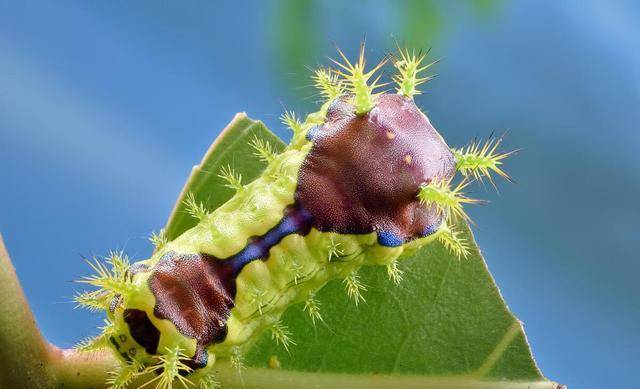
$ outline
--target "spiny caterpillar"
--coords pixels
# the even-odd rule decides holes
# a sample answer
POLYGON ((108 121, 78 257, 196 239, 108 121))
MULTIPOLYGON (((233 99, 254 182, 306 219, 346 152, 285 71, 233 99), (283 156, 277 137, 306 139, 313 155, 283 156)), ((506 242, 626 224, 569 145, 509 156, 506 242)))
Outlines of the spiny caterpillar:
POLYGON ((365 65, 364 46, 354 64, 340 51, 336 69, 317 69, 313 79, 325 101, 320 109, 302 121, 288 111, 281 119, 293 132, 292 141, 279 155, 269 144, 257 138, 251 143, 257 157, 269 164, 260 177, 247 184, 229 165, 217 173, 236 194, 212 213, 190 196, 185 200, 190 214, 200 222, 171 242, 161 233, 152 236, 157 249, 150 259, 131 264, 123 253, 112 253, 105 261, 90 262, 96 274, 80 280, 99 289, 78 294, 76 300, 79 305, 93 310, 105 310, 107 317, 101 335, 80 344, 82 350, 110 347, 122 363, 118 371, 114 372, 108 382, 111 388, 125 388, 136 376, 152 372, 148 385, 158 388, 189 387, 218 388, 212 368, 217 358, 228 358, 237 369, 242 368, 242 356, 264 331, 270 331, 273 339, 287 349, 296 344, 280 319, 286 308, 300 302, 315 324, 323 319, 314 294, 330 280, 342 278, 347 296, 357 304, 363 302, 365 289, 357 274, 362 265, 384 265, 392 282, 399 283, 403 275, 396 262, 406 253, 438 239, 460 259, 468 255, 467 242, 455 231, 456 220, 469 220, 462 206, 478 202, 462 192, 472 180, 491 179, 492 172, 508 179, 500 165, 509 154, 497 151, 501 139, 476 142, 463 149, 451 149, 412 100, 419 93, 418 86, 431 78, 423 74, 432 64, 424 64, 425 54, 401 50, 391 59, 398 73, 393 77, 398 93, 382 92, 378 72, 388 59, 367 71, 365 65), (459 183, 453 183, 456 171, 463 175, 459 183))

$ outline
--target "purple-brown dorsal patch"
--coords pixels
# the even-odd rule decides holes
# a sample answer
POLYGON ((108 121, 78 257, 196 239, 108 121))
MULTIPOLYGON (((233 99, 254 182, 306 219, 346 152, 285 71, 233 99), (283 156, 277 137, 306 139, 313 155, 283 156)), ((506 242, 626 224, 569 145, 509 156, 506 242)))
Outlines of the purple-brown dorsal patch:
POLYGON ((393 94, 384 94, 377 97, 376 106, 367 114, 360 116, 356 115, 348 95, 335 100, 328 110, 326 121, 313 135, 313 145, 301 168, 295 197, 297 204, 312 215, 315 227, 322 231, 333 231, 341 233, 389 233, 396 237, 399 243, 424 235, 440 223, 441 215, 435 208, 422 205, 417 198, 420 185, 429 183, 436 177, 451 178, 455 172, 454 157, 449 148, 425 116, 410 98, 393 94))
POLYGON ((197 348, 194 362, 198 365, 206 364, 206 346, 223 341, 227 333, 227 320, 234 305, 233 299, 235 295, 235 277, 230 266, 225 261, 203 254, 182 255, 174 253, 166 253, 153 269, 149 279, 149 285, 156 298, 154 313, 158 318, 170 320, 183 335, 197 339, 197 348))

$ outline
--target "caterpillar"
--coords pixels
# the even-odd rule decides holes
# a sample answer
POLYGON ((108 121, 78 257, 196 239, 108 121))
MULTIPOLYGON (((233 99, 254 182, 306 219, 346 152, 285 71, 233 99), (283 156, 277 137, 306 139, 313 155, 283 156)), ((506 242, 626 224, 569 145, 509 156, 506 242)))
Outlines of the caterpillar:
POLYGON ((125 388, 137 375, 151 375, 147 385, 168 389, 178 386, 208 389, 218 387, 212 370, 217 358, 229 358, 236 369, 241 369, 242 357, 263 332, 270 331, 274 340, 287 349, 295 344, 280 318, 286 309, 301 302, 314 323, 323 318, 314 294, 332 279, 343 279, 347 296, 357 304, 365 301, 357 270, 364 266, 385 266, 392 282, 399 283, 403 276, 397 264, 403 255, 438 239, 456 256, 463 259, 468 253, 467 243, 455 230, 456 220, 469 220, 463 206, 480 202, 464 194, 468 183, 486 178, 493 182, 492 173, 510 179, 500 166, 511 153, 498 151, 502 138, 490 138, 459 149, 450 148, 414 101, 419 86, 431 79, 425 73, 433 63, 424 63, 426 54, 402 49, 367 71, 363 45, 356 61, 352 63, 339 49, 340 60, 332 60, 336 67, 317 70, 312 78, 324 100, 320 109, 301 120, 289 111, 281 119, 294 132, 290 144, 279 154, 269 144, 255 137, 251 144, 257 156, 268 165, 258 178, 247 184, 229 165, 218 173, 235 192, 232 198, 211 213, 191 195, 185 199, 188 211, 199 223, 170 242, 161 233, 152 237, 157 249, 149 259, 133 263, 122 253, 116 251, 103 260, 89 261, 96 274, 79 280, 96 288, 76 295, 78 306, 107 313, 102 333, 79 344, 81 351, 109 347, 120 361, 120 368, 111 374, 108 383, 112 389, 125 388), (390 59, 395 68, 396 93, 382 90, 380 70, 390 59), (462 178, 453 183, 458 172, 462 178))

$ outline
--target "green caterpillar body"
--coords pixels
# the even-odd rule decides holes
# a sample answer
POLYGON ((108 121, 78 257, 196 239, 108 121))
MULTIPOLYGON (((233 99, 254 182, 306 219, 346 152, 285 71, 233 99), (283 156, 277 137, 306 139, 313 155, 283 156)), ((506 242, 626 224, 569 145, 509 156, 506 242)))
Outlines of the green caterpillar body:
POLYGON ((319 71, 315 77, 328 101, 302 123, 289 114, 285 120, 295 133, 290 144, 281 154, 274 154, 268 144, 255 140, 253 146, 268 165, 260 177, 245 186, 230 169, 221 174, 237 192, 227 203, 210 213, 192 199, 189 203, 190 211, 200 222, 174 240, 159 245, 151 258, 131 265, 120 255, 110 257, 111 270, 100 263, 93 264, 99 275, 84 280, 102 289, 81 295, 77 301, 92 308, 106 308, 108 320, 103 334, 84 348, 107 344, 119 355, 123 367, 109 381, 113 388, 125 387, 133 377, 143 372, 155 372, 157 387, 170 388, 175 380, 186 386, 198 381, 201 388, 215 387, 211 372, 216 358, 229 358, 240 367, 240 358, 265 330, 271 330, 273 338, 287 348, 293 343, 279 319, 289 306, 302 302, 314 321, 322 318, 313 294, 334 278, 344 280, 347 293, 356 303, 363 300, 357 270, 364 265, 385 265, 391 278, 397 282, 402 278, 395 262, 405 253, 439 239, 459 256, 465 256, 466 246, 451 227, 452 218, 465 216, 461 204, 475 202, 460 193, 466 183, 449 188, 455 172, 488 175, 489 170, 503 174, 497 166, 507 154, 495 154, 498 142, 452 151, 412 100, 416 85, 426 80, 417 76, 422 58, 401 51, 402 59, 395 62, 400 74, 398 94, 373 94, 374 85, 366 84, 373 71, 364 74, 364 58, 354 65, 345 60, 341 81, 334 73, 319 71))

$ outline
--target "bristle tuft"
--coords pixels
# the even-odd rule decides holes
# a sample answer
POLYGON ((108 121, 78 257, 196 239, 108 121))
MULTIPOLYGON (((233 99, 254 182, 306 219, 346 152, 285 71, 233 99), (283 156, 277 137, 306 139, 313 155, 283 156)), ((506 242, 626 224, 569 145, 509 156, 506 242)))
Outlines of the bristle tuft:
POLYGON ((354 301, 355 305, 358 306, 360 302, 366 302, 364 296, 363 298, 362 292, 367 290, 365 286, 360 282, 359 276, 356 270, 350 274, 344 279, 345 288, 347 295, 350 299, 354 301))
POLYGON ((387 59, 384 59, 370 71, 366 72, 365 47, 364 42, 361 46, 358 61, 352 64, 341 50, 337 49, 341 57, 343 62, 331 59, 341 70, 334 71, 342 77, 347 92, 353 94, 353 102, 355 109, 357 115, 363 115, 370 111, 375 105, 375 99, 376 95, 373 91, 385 85, 378 83, 380 77, 375 78, 373 82, 369 83, 369 81, 376 72, 386 63, 387 59))
POLYGON ((277 156, 271 143, 256 136, 250 141, 250 145, 254 150, 254 156, 258 157, 262 162, 269 164, 273 162, 277 156))
POLYGON ((285 111, 285 113, 281 115, 280 119, 282 123, 290 129, 291 129, 294 134, 294 136, 298 134, 302 131, 302 123, 293 111, 285 111))
POLYGON ((155 356, 157 363, 146 368, 143 372, 157 374, 157 376, 140 387, 141 388, 156 382, 155 389, 173 389, 174 380, 181 384, 184 388, 188 389, 193 383, 182 374, 189 373, 193 370, 182 361, 190 359, 178 345, 173 347, 166 347, 163 354, 155 356))
POLYGON ((74 301, 76 302, 76 308, 82 308, 94 312, 98 312, 106 310, 109 306, 111 302, 112 298, 112 294, 100 289, 100 290, 80 292, 76 293, 74 297, 74 301))
POLYGON ((419 85, 429 81, 433 77, 425 76, 421 76, 420 73, 424 72, 436 62, 433 62, 426 65, 421 65, 428 53, 419 53, 398 47, 399 58, 394 59, 394 65, 399 73, 392 77, 397 86, 397 93, 411 98, 421 93, 417 88, 419 85))
POLYGON ((107 319, 104 320, 105 325, 100 327, 101 332, 100 335, 93 337, 86 338, 78 342, 74 347, 75 350, 83 352, 95 351, 100 350, 106 348, 110 346, 109 338, 116 333, 115 325, 107 319))
POLYGON ((255 287, 251 290, 250 295, 250 304, 255 306, 258 311, 260 315, 263 315, 263 309, 266 304, 265 302, 265 298, 267 294, 267 292, 261 289, 255 287))
POLYGON ((199 389, 221 389, 222 387, 220 382, 218 381, 213 373, 210 373, 200 379, 199 384, 198 382, 199 389))
POLYGON ((463 204, 476 204, 481 203, 479 200, 470 198, 463 193, 463 189, 470 183, 466 180, 459 183, 455 188, 451 189, 451 180, 436 177, 428 184, 421 186, 418 195, 419 200, 426 205, 435 205, 444 215, 448 219, 462 218, 467 221, 471 220, 464 210, 463 204))
POLYGON ((208 211, 205 206, 201 201, 197 201, 193 192, 189 192, 186 196, 184 202, 186 209, 187 213, 194 218, 198 220, 202 220, 208 213, 208 211))
POLYGON ((458 149, 452 150, 456 160, 456 168, 464 177, 473 177, 480 181, 485 177, 495 186, 491 173, 492 171, 510 182, 511 178, 501 169, 502 161, 514 153, 516 151, 506 152, 497 151, 503 140, 503 137, 494 138, 490 137, 484 141, 472 141, 468 146, 458 149))
POLYGON ((82 352, 87 352, 100 350, 109 347, 109 341, 103 335, 99 335, 95 337, 88 337, 81 340, 73 346, 74 350, 82 352))
POLYGON ((332 100, 337 97, 344 93, 344 87, 342 82, 339 78, 336 72, 329 68, 321 68, 316 70, 313 79, 315 86, 319 90, 321 95, 328 101, 332 100))
POLYGON ((316 299, 314 294, 310 294, 305 302, 303 309, 310 317, 315 327, 316 324, 316 320, 323 321, 323 319, 320 310, 320 302, 316 299))
POLYGON ((235 345, 232 349, 230 359, 231 366, 236 370, 241 381, 243 387, 244 389, 244 382, 242 372, 245 368, 244 361, 240 348, 235 345))
POLYGON ((396 261, 395 259, 394 261, 388 264, 386 268, 387 270, 387 274, 389 278, 394 284, 398 285, 402 282, 404 272, 399 268, 397 259, 396 261))
POLYGON ((158 233, 157 234, 154 230, 150 235, 149 240, 154 246, 156 251, 162 249, 168 242, 168 238, 167 238, 165 229, 160 229, 158 233))
POLYGON ((332 237, 331 236, 328 248, 328 261, 331 262, 337 259, 338 259, 344 255, 344 251, 340 248, 341 244, 340 242, 335 242, 334 238, 332 237))
POLYGON ((447 226, 445 225, 440 227, 441 230, 438 236, 438 240, 453 254, 459 259, 466 259, 470 253, 469 250, 469 246, 467 240, 464 238, 460 237, 460 233, 452 226, 447 226))
POLYGON ((292 258, 289 265, 289 269, 292 274, 293 274, 294 280, 294 285, 298 285, 299 282, 304 276, 303 270, 304 266, 299 262, 292 258))
POLYGON ((82 293, 76 296, 76 301, 79 306, 88 307, 95 309, 109 301, 116 295, 128 295, 135 289, 128 272, 130 266, 128 258, 124 254, 117 252, 112 252, 103 262, 98 259, 90 260, 86 260, 96 274, 90 276, 84 277, 77 282, 89 284, 100 289, 97 291, 86 293, 82 293), (110 270, 106 265, 110 265, 110 270))
POLYGON ((290 332, 286 326, 279 321, 271 325, 271 338, 278 344, 285 348, 286 351, 289 352, 289 346, 297 344, 292 340, 290 332))
POLYGON ((234 170, 230 165, 223 166, 218 176, 218 177, 224 180, 225 182, 224 186, 237 192, 241 192, 244 188, 242 182, 242 175, 234 170))
POLYGON ((140 372, 144 370, 144 366, 140 363, 134 360, 133 359, 130 363, 124 364, 120 366, 114 371, 108 377, 106 382, 108 386, 108 389, 124 389, 128 387, 131 382, 140 372))

